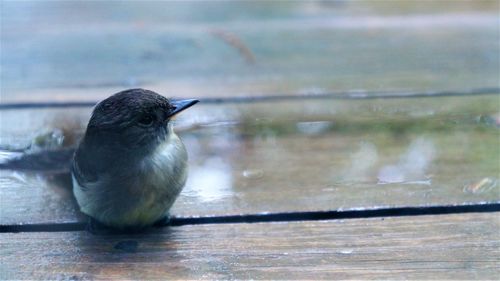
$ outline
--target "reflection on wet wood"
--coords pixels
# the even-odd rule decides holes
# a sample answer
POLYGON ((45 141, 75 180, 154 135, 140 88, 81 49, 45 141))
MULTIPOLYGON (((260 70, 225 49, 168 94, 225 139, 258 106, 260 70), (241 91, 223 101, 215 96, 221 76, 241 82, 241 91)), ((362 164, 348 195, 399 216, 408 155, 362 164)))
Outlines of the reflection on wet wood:
POLYGON ((96 236, 83 232, 0 234, 0 250, 2 261, 1 279, 161 279, 316 279, 495 279, 500 273, 499 262, 500 248, 498 213, 489 213, 396 218, 281 223, 206 225, 174 227, 140 235, 96 236))
MULTIPOLYGON (((498 85, 498 26, 496 1, 419 4, 415 1, 397 3, 380 1, 327 1, 236 3, 127 2, 120 5, 104 2, 70 4, 6 1, 2 7, 2 59, 2 102, 96 101, 128 87, 147 87, 169 96, 185 97, 317 93, 358 89, 419 91, 464 90, 498 85), (60 17, 79 9, 79 17, 60 17)), ((181 134, 190 152, 191 178, 171 213, 178 216, 203 216, 253 213, 455 204, 499 201, 499 129, 498 97, 365 101, 364 102, 326 101, 209 107, 200 106, 178 121, 192 127, 181 134)), ((499 274, 499 213, 433 216, 282 223, 200 225, 166 228, 142 235, 97 237, 84 232, 0 233, 0 279, 348 279, 495 279, 499 274)), ((0 224, 57 223, 82 220, 72 197, 64 162, 49 173, 0 170, 0 224)), ((74 145, 89 116, 90 108, 79 109, 0 111, 0 147, 15 149, 51 144, 35 137, 60 129, 65 135, 63 146, 74 145)), ((0 158, 9 157, 0 151, 0 158)))
MULTIPOLYGON (((265 212, 290 212, 397 206, 446 205, 485 202, 496 202, 500 200, 499 165, 500 148, 497 143, 500 133, 495 122, 498 96, 474 98, 443 98, 408 101, 395 100, 354 102, 322 101, 287 102, 268 104, 219 106, 201 106, 179 120, 179 125, 193 127, 180 134, 189 151, 190 161, 190 176, 185 189, 174 206, 172 214, 176 216, 201 216, 243 214, 265 212)), ((73 203, 67 174, 39 173, 0 170, 0 202, 4 207, 0 215, 0 224, 69 222, 79 219, 77 210, 73 203)), ((36 120, 48 119, 62 112, 58 109, 19 113, 4 111, 5 122, 20 120, 19 126, 4 127, 7 136, 29 138, 35 130, 43 128, 43 121, 24 124, 24 120, 32 120, 33 115, 40 114, 36 120)), ((80 116, 88 114, 86 110, 74 113, 80 116)), ((34 165, 32 158, 28 164, 34 165)))

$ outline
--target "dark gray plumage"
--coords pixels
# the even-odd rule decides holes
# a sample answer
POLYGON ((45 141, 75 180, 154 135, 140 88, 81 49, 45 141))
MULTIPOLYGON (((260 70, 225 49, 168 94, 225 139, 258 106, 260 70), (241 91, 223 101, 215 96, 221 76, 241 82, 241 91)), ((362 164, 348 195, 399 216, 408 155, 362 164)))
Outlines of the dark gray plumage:
POLYGON ((169 118, 198 102, 197 100, 172 101, 154 92, 141 89, 132 89, 120 92, 100 102, 94 109, 84 137, 75 153, 72 164, 73 190, 81 211, 103 224, 117 228, 134 228, 148 226, 165 216, 177 197, 185 183, 187 176, 187 155, 184 145, 174 132, 169 118))

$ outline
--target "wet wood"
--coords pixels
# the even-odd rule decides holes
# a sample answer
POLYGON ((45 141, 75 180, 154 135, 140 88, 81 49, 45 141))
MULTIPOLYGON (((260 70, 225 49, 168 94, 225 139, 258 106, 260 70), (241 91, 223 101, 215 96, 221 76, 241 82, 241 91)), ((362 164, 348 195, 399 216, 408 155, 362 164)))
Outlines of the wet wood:
POLYGON ((467 1, 418 4, 360 1, 349 2, 323 1, 262 2, 258 4, 214 2, 200 3, 166 2, 128 3, 119 7, 105 2, 67 4, 8 1, 2 7, 3 44, 2 51, 8 59, 3 61, 4 71, 2 101, 98 100, 127 87, 147 87, 169 96, 229 96, 260 93, 286 94, 290 93, 361 89, 378 90, 394 89, 411 90, 461 89, 494 86, 498 85, 498 30, 497 17, 498 3, 494 1, 474 1, 473 5, 467 1), (63 16, 76 10, 80 11, 80 16, 69 18, 63 16), (150 11, 171 11, 153 15, 150 11))
MULTIPOLYGON (((118 5, 102 2, 65 4, 6 1, 1 8, 3 69, 1 102, 97 101, 125 88, 146 87, 168 96, 193 97, 252 95, 310 94, 358 89, 390 91, 465 90, 498 86, 498 40, 497 1, 435 3, 333 2, 329 1, 238 3, 125 3, 118 5), (79 17, 60 17, 79 9, 79 17)), ((454 205, 500 201, 498 96, 468 98, 364 101, 360 102, 326 101, 227 106, 198 106, 179 120, 183 139, 190 152, 190 179, 171 213, 176 216, 202 216, 276 212, 331 210, 401 206, 454 205)), ((495 279, 500 275, 499 213, 473 214, 281 223, 194 225, 158 229, 138 235, 96 236, 83 232, 0 233, 0 279, 100 280, 113 279, 495 279)), ((58 223, 84 220, 72 198, 69 176, 62 163, 44 171, 0 170, 0 224, 58 223)), ((75 146, 89 117, 90 108, 0 111, 0 145, 1 149, 39 148, 37 137, 58 128, 65 135, 63 147, 75 146)), ((37 165, 35 154, 30 166, 44 169, 51 164, 37 165)), ((9 153, 0 152, 0 158, 9 157, 9 153)))
MULTIPOLYGON (((185 188, 171 212, 175 216, 205 216, 243 214, 266 212, 289 212, 401 206, 452 205, 500 201, 499 130, 492 124, 498 96, 474 98, 436 98, 413 101, 328 101, 278 102, 270 104, 202 106, 179 120, 180 134, 188 149, 190 158, 190 175, 185 188), (414 117, 423 107, 434 113, 423 117, 414 117), (391 114, 391 109, 398 107, 398 115, 391 114)), ((47 171, 0 170, 0 202, 3 207, 0 216, 0 224, 69 222, 82 219, 72 197, 69 174, 58 161, 51 170, 44 156, 41 165, 34 165, 36 157, 32 155, 27 166, 47 167, 47 171)), ((44 121, 60 114, 65 110, 43 111, 3 111, 5 136, 27 141, 43 127, 44 121), (26 123, 34 118, 37 122, 26 123)), ((77 127, 65 131, 77 134, 84 129, 75 121, 70 121, 69 125, 77 127)), ((83 118, 89 109, 73 112, 83 118)))
MULTIPOLYGON (((496 87, 498 83, 498 28, 495 1, 444 3, 385 3, 377 1, 262 2, 254 5, 221 2, 193 3, 170 2, 126 3, 118 7, 106 2, 63 4, 59 3, 4 1, 2 8, 2 53, 7 60, 3 60, 2 102, 97 101, 125 88, 136 87, 149 88, 167 96, 194 97, 310 94, 354 90, 412 92, 450 90, 466 91, 473 88, 496 87), (81 12, 79 17, 60 17, 76 9, 81 12), (171 11, 167 13, 154 13, 150 11, 171 11)), ((203 106, 196 106, 178 122, 192 128, 182 134, 190 155, 190 175, 188 184, 171 212, 178 216, 201 216, 272 212, 303 211, 492 202, 500 200, 498 133, 497 127, 498 97, 362 101, 358 102, 331 101, 203 106), (412 155, 423 155, 426 165, 415 167, 412 155)), ((82 220, 72 198, 67 172, 35 173, 16 170, 0 172, 0 224, 52 223, 82 220)), ((36 136, 57 128, 64 132, 64 145, 75 145, 89 117, 91 108, 65 109, 8 110, 0 112, 0 144, 2 148, 20 149, 32 144, 36 136)))
POLYGON ((101 279, 317 279, 495 279, 500 273, 500 238, 497 232, 500 226, 499 213, 486 213, 376 219, 282 223, 204 225, 174 227, 140 235, 94 236, 85 232, 0 234, 0 248, 2 267, 0 273, 0 279, 67 279, 76 280, 101 279))

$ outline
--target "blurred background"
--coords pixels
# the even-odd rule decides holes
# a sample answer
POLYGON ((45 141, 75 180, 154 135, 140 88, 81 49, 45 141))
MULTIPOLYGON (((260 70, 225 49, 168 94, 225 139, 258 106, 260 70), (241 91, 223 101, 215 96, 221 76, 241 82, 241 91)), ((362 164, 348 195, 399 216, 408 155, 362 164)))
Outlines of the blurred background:
POLYGON ((495 0, 477 1, 249 1, 7 1, 1 0, 1 102, 72 100, 98 100, 124 88, 137 87, 149 88, 168 96, 188 97, 312 93, 360 90, 393 90, 397 91, 456 90, 498 86, 499 66, 499 2, 495 0))
POLYGON ((200 103, 179 116, 176 127, 190 154, 190 176, 185 189, 171 211, 173 215, 198 216, 275 212, 333 210, 405 206, 451 205, 500 201, 500 102, 499 98, 500 50, 499 1, 416 1, 1 1, 1 46, 0 161, 20 155, 29 159, 0 171, 1 224, 78 220, 78 208, 70 204, 71 189, 50 180, 55 172, 67 172, 71 153, 84 131, 94 103, 126 88, 144 87, 169 97, 219 97, 302 96, 298 99, 235 103, 227 100, 200 103), (390 98, 368 99, 375 93, 401 94, 444 91, 453 95, 448 97, 390 98), (43 107, 40 103, 85 101, 85 105, 66 107, 43 107), (43 160, 46 150, 59 155, 56 163, 43 160), (34 102, 34 107, 12 108, 8 104, 34 102), (336 92, 335 98, 314 98, 336 92))

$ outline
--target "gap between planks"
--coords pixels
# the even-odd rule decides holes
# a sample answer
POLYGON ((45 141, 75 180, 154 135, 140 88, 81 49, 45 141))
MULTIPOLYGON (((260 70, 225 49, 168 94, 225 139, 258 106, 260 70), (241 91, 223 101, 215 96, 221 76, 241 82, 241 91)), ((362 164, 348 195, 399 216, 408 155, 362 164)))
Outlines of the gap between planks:
MULTIPOLYGON (((385 99, 419 98, 434 97, 455 97, 466 96, 489 95, 500 95, 500 88, 477 88, 464 91, 439 91, 417 92, 400 92, 378 91, 356 91, 334 92, 321 93, 317 94, 277 95, 246 96, 234 97, 197 98, 204 104, 218 104, 241 103, 271 102, 290 101, 295 101, 319 99, 354 100, 385 99)), ((74 101, 72 102, 20 102, 4 103, 0 104, 0 110, 27 109, 54 108, 81 107, 93 107, 99 102, 95 101, 74 101)))
MULTIPOLYGON (((307 221, 328 220, 351 219, 397 217, 436 215, 500 212, 500 202, 496 203, 448 206, 407 207, 386 208, 363 210, 355 210, 341 211, 337 210, 327 211, 303 212, 272 213, 266 214, 255 214, 207 217, 172 217, 168 222, 158 225, 158 227, 191 225, 212 224, 256 223, 269 222, 286 222, 307 221)), ((35 232, 55 232, 82 231, 86 229, 86 223, 80 222, 67 222, 69 223, 46 224, 30 224, 8 225, 0 225, 0 233, 35 232)))

